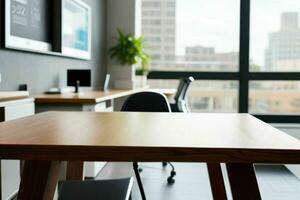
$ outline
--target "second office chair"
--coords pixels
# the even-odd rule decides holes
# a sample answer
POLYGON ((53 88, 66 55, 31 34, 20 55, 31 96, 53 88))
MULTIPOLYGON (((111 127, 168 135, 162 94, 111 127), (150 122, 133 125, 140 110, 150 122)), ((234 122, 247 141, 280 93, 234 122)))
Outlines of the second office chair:
POLYGON ((179 85, 177 89, 177 92, 174 99, 175 99, 175 103, 171 105, 172 112, 180 112, 189 113, 190 111, 187 104, 187 92, 191 84, 194 80, 194 78, 192 77, 188 77, 186 78, 182 78, 180 81, 179 85))

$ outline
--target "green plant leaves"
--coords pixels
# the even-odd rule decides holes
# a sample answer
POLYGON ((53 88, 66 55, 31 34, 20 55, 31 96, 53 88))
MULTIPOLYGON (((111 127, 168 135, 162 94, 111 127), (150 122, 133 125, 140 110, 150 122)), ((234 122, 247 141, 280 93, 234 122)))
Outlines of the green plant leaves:
POLYGON ((150 61, 150 56, 146 53, 144 51, 145 44, 144 46, 145 41, 144 37, 135 37, 130 34, 126 34, 124 33, 119 29, 117 30, 118 34, 118 37, 116 38, 117 42, 115 46, 112 47, 109 51, 110 56, 111 58, 116 60, 122 65, 132 65, 137 64, 140 66, 140 70, 147 73, 148 69, 148 65, 150 61))

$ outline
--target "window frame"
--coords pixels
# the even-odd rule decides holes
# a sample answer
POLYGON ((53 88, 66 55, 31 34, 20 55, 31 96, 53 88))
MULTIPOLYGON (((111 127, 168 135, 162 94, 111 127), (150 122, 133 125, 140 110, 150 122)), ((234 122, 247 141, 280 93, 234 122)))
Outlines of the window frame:
MULTIPOLYGON (((164 71, 150 71, 147 79, 179 79, 183 77, 192 76, 197 80, 204 80, 237 81, 239 82, 238 102, 238 113, 249 113, 249 87, 250 81, 300 81, 300 72, 251 72, 250 69, 250 26, 251 4, 251 0, 240 0, 240 35, 239 42, 240 40, 239 55, 239 72, 200 72, 164 71)), ((254 116, 268 123, 300 123, 300 115, 270 114, 259 114, 254 116)))

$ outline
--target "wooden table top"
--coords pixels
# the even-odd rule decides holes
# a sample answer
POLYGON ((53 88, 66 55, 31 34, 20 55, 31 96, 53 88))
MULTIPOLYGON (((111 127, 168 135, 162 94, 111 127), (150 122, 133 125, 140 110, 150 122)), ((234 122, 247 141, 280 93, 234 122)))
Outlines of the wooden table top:
POLYGON ((214 162, 287 163, 300 163, 300 141, 295 139, 248 114, 203 114, 147 113, 104 113, 82 112, 48 112, 29 117, 0 124, 0 158, 17 159, 96 161, 172 161, 185 162, 189 161, 206 162, 214 162))
POLYGON ((29 92, 25 91, 6 91, 4 92, 0 92, 0 102, 2 102, 16 100, 27 98, 29 97, 29 92))
POLYGON ((176 93, 176 89, 134 89, 130 90, 110 90, 106 92, 102 91, 95 91, 85 92, 81 94, 68 93, 64 94, 57 94, 51 95, 47 94, 35 96, 35 102, 38 103, 62 103, 83 104, 93 104, 113 99, 131 95, 139 92, 146 91, 153 91, 162 93, 168 96, 172 95, 176 93))

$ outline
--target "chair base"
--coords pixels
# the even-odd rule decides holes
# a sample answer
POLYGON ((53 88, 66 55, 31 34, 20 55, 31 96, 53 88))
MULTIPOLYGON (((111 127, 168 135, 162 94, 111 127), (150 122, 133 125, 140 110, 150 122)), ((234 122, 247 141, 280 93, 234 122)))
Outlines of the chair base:
POLYGON ((171 185, 175 183, 175 179, 173 178, 177 175, 176 174, 175 168, 173 164, 169 162, 164 162, 162 163, 163 167, 165 167, 169 164, 170 165, 172 169, 170 173, 170 175, 167 180, 168 184, 171 185))

